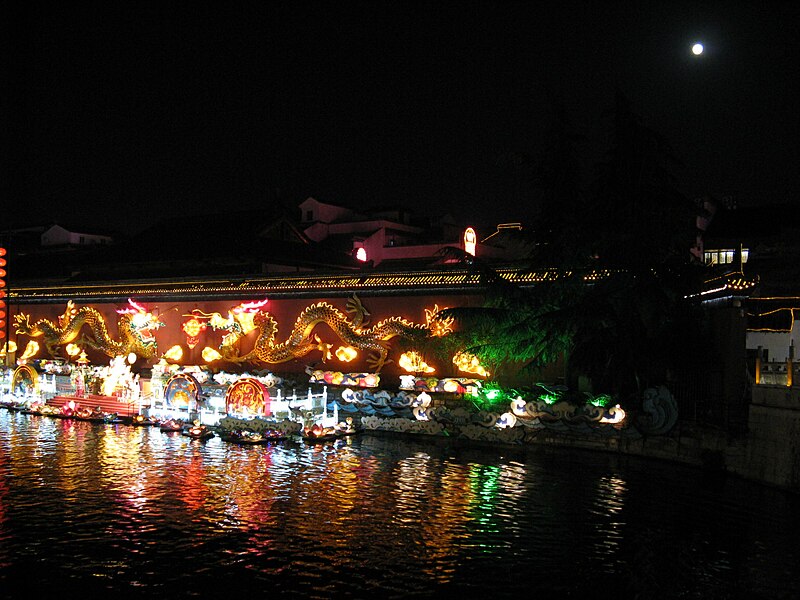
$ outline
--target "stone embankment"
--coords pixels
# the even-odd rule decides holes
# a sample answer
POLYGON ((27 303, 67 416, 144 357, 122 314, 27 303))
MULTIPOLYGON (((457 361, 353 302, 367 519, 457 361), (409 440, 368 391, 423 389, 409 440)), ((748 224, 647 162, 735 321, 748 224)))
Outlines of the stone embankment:
POLYGON ((418 422, 402 419, 363 418, 361 423, 368 432, 410 435, 424 435, 429 438, 441 438, 485 445, 524 447, 528 446, 569 447, 673 461, 719 472, 724 472, 800 494, 800 390, 786 387, 761 385, 754 388, 747 433, 734 436, 722 430, 669 418, 670 398, 654 397, 650 421, 639 419, 637 425, 609 426, 521 420, 514 427, 499 428, 471 420, 459 419, 457 414, 439 414, 434 421, 418 422))

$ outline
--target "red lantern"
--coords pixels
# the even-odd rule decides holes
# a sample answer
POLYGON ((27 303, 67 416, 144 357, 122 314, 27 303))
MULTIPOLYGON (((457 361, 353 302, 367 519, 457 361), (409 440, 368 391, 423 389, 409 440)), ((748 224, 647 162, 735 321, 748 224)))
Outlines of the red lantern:
MULTIPOLYGON (((4 258, 0 258, 0 334, 0 339, 5 339, 6 335, 6 327, 7 325, 5 308, 7 303, 1 299, 6 297, 6 290, 5 292, 6 283, 5 278, 7 273, 4 267, 6 266, 6 261, 4 258)), ((7 252, 5 248, 0 247, 0 257, 5 256, 7 252)))

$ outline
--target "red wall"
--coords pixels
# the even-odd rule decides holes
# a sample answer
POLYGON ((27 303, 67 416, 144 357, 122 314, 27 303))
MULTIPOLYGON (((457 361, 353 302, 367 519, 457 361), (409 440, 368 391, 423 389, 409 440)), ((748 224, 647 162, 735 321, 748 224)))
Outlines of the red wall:
MULTIPOLYGON (((200 341, 194 349, 189 349, 181 325, 193 309, 199 309, 205 313, 219 312, 223 317, 227 317, 228 311, 240 302, 233 300, 218 301, 142 303, 147 309, 156 314, 165 325, 156 332, 159 356, 174 345, 181 345, 184 353, 181 365, 204 365, 200 352, 207 346, 217 349, 225 332, 208 329, 200 335, 200 341)), ((456 306, 478 305, 481 298, 470 296, 440 296, 384 297, 361 298, 363 306, 370 312, 368 327, 392 316, 399 316, 418 324, 426 324, 425 309, 442 308, 456 306)), ((334 356, 323 365, 320 351, 314 351, 301 359, 279 364, 260 363, 245 365, 217 362, 210 365, 213 370, 233 372, 267 369, 275 373, 302 373, 308 365, 315 364, 315 368, 346 372, 369 372, 365 357, 360 352, 358 358, 349 363, 341 362, 334 356)), ((280 343, 287 339, 298 316, 308 305, 324 300, 351 319, 346 310, 346 298, 333 298, 272 300, 263 308, 275 318, 278 325, 275 343, 280 343)), ((47 318, 55 323, 65 309, 66 304, 50 305, 35 305, 12 306, 12 312, 29 314, 31 324, 41 318, 47 318)), ((88 305, 99 311, 105 318, 111 338, 118 339, 116 310, 129 307, 126 303, 112 304, 83 304, 76 302, 76 307, 88 305)), ((390 349, 387 362, 381 372, 384 378, 392 378, 405 372, 396 365, 399 358, 398 337, 388 341, 390 349)), ((343 344, 327 325, 318 323, 312 334, 318 335, 324 342, 333 344, 332 351, 343 344)), ((461 375, 452 364, 436 361, 432 358, 428 362, 434 366, 438 377, 461 375)), ((101 352, 86 348, 87 354, 93 364, 107 364, 110 359, 101 352)), ((258 333, 254 331, 240 341, 241 355, 250 351, 258 333)), ((12 324, 11 337, 18 345, 18 355, 21 354, 30 338, 16 335, 12 324)), ((133 368, 138 371, 155 363, 158 359, 145 360, 139 359, 133 368)), ((35 358, 48 358, 43 343, 39 353, 35 358)))

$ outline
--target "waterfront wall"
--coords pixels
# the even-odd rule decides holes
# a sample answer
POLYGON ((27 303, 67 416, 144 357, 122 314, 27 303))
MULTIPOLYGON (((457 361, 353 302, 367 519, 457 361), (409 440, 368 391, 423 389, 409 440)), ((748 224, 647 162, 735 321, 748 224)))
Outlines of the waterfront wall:
POLYGON ((732 448, 726 457, 726 464, 729 470, 747 478, 761 481, 800 493, 800 388, 781 385, 758 385, 754 387, 749 413, 748 431, 745 443, 740 447, 732 448))
MULTIPOLYGON (((413 422, 401 427, 403 419, 385 420, 374 418, 363 423, 373 433, 395 433, 428 434, 424 437, 442 437, 469 445, 512 445, 516 447, 567 447, 623 454, 683 463, 718 473, 728 473, 800 494, 800 387, 790 388, 784 385, 766 386, 754 386, 752 402, 749 407, 749 425, 747 431, 732 433, 724 428, 702 425, 692 421, 680 421, 667 433, 656 435, 637 435, 634 425, 619 427, 587 427, 580 429, 541 427, 517 427, 502 429, 472 424, 413 422)), ((636 415, 630 414, 631 424, 637 421, 636 415)))

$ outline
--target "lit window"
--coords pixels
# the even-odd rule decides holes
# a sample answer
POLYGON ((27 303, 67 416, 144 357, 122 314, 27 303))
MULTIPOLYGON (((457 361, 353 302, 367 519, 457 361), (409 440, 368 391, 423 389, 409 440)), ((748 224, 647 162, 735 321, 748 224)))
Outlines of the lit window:
POLYGON ((360 261, 365 262, 367 261, 367 257, 366 250, 362 247, 361 247, 357 249, 356 254, 356 259, 360 261))

